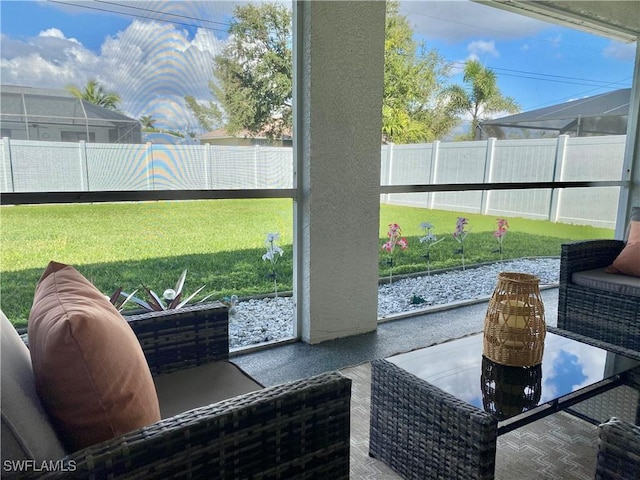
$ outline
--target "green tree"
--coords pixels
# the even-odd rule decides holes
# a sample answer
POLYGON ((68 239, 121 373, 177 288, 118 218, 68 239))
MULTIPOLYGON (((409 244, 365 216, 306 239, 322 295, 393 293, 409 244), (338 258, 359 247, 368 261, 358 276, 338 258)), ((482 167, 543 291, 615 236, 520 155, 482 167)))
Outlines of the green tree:
POLYGON ((156 123, 156 119, 155 119, 150 115, 143 115, 139 120, 140 123, 144 129, 154 130, 155 129, 154 124, 156 123))
POLYGON ((104 87, 95 79, 90 79, 82 90, 78 87, 74 85, 70 85, 66 87, 67 91, 77 98, 82 99, 88 102, 111 110, 118 111, 118 104, 120 103, 121 99, 118 93, 106 91, 104 87))
POLYGON ((492 114, 503 112, 514 114, 520 111, 518 103, 511 97, 505 97, 501 92, 497 84, 497 78, 493 71, 485 67, 478 60, 468 60, 465 65, 463 80, 466 86, 455 85, 450 87, 449 92, 452 103, 460 113, 465 113, 470 115, 472 119, 471 129, 468 138, 475 138, 481 122, 490 118, 492 114))
POLYGON ((441 58, 436 50, 427 51, 424 44, 418 44, 413 38, 413 31, 407 18, 399 14, 399 3, 395 1, 388 1, 386 10, 385 55, 383 112, 383 135, 386 139, 395 143, 411 143, 437 140, 452 129, 458 122, 455 111, 450 104, 446 84, 447 80, 450 75, 450 66, 441 58))
POLYGON ((212 101, 201 105, 191 95, 184 98, 203 129, 211 129, 213 125, 224 125, 227 131, 233 134, 246 128, 251 134, 265 133, 269 138, 279 137, 292 126, 292 80, 291 13, 284 5, 275 3, 262 3, 237 6, 234 11, 234 18, 229 29, 229 40, 222 53, 214 58, 214 74, 218 82, 210 83, 210 90, 217 103, 212 101))
MULTIPOLYGON (((254 134, 261 132, 270 137, 277 137, 292 127, 292 81, 291 12, 282 4, 262 3, 235 7, 228 45, 214 60, 214 74, 217 81, 209 85, 213 100, 199 104, 192 95, 185 97, 185 101, 202 127, 209 130, 214 126, 224 126, 230 134, 245 129, 254 134)), ((399 14, 399 1, 387 1, 383 114, 383 135, 387 140, 399 143, 431 141, 441 137, 456 125, 459 121, 445 94, 450 68, 435 51, 428 51, 413 40, 413 31, 406 17, 399 14)))

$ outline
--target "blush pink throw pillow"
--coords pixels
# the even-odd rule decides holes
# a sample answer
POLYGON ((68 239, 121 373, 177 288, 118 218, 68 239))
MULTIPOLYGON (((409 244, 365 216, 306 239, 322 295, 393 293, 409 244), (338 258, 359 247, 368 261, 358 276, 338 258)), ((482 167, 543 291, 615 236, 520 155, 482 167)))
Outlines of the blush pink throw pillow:
POLYGON ((604 270, 610 273, 621 273, 631 276, 640 277, 640 221, 632 221, 630 225, 628 240, 625 246, 621 252, 611 265, 604 270))
POLYGON ((36 389, 61 438, 68 449, 72 451, 104 441, 160 420, 159 404, 152 377, 141 347, 134 333, 126 321, 101 292, 72 267, 51 261, 38 283, 28 325, 28 335, 36 389))

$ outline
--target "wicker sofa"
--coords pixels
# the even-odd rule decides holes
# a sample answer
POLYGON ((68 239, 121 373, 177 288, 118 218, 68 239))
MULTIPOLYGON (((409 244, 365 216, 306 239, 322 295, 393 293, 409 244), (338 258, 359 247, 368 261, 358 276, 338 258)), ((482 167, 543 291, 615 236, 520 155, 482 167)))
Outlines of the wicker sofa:
POLYGON ((640 279, 626 275, 605 273, 604 269, 613 263, 624 247, 624 242, 619 240, 591 240, 562 245, 560 268, 558 311, 557 324, 559 328, 636 351, 640 351, 640 279))
POLYGON ((351 381, 335 372, 272 387, 264 388, 229 361, 227 311, 219 303, 217 307, 203 306, 183 309, 180 315, 163 312, 128 317, 128 322, 140 341, 158 391, 162 420, 150 425, 78 451, 64 451, 56 457, 56 436, 36 394, 28 349, 6 317, 0 312, 2 323, 2 478, 139 478, 274 479, 349 478, 350 398, 351 381), (40 455, 16 454, 15 434, 24 434, 38 444, 40 455), (203 399, 188 389, 205 385, 217 398, 203 399), (10 388, 19 390, 9 395, 10 388), (219 388, 210 388, 216 381, 219 388))

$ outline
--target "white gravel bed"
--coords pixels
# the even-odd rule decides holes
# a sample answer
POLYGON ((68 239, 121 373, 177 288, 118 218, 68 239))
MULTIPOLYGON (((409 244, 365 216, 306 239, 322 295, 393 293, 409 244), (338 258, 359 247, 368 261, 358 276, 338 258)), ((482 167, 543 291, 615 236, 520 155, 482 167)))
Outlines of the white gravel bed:
POLYGON ((502 265, 498 263, 480 267, 451 271, 435 275, 403 279, 379 286, 378 309, 378 317, 383 318, 387 316, 419 309, 435 305, 442 305, 462 301, 490 297, 494 291, 499 271, 530 273, 539 277, 541 285, 558 283, 559 271, 559 259, 519 259, 521 260, 505 261, 502 265), (420 296, 426 302, 418 304, 411 304, 412 295, 420 296))
MULTIPOLYGON (((540 259, 520 259, 478 267, 410 278, 399 279, 391 284, 379 285, 378 308, 378 317, 383 318, 422 309, 436 305, 444 305, 460 301, 490 297, 496 285, 497 274, 502 271, 530 273, 539 277, 541 285, 558 283, 559 273, 559 259, 551 258, 540 259), (410 303, 414 295, 425 301, 417 304, 410 303)), ((276 297, 239 301, 236 314, 230 316, 230 347, 235 348, 287 338, 293 336, 294 303, 292 297, 276 297)))
POLYGON ((280 296, 275 298, 271 297, 241 301, 236 306, 237 312, 229 317, 229 326, 230 348, 234 348, 272 341, 293 336, 294 306, 293 298, 280 296))

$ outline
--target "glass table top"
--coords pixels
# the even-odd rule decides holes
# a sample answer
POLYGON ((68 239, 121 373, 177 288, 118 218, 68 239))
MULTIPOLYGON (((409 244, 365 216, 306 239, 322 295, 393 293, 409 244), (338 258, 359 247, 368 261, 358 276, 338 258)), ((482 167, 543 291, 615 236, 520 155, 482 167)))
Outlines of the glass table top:
POLYGON ((386 360, 454 396, 474 406, 497 415, 500 421, 509 418, 597 383, 640 365, 638 361, 552 333, 547 332, 545 342, 542 364, 535 367, 511 367, 498 364, 483 356, 483 333, 477 334, 387 358, 386 360))

